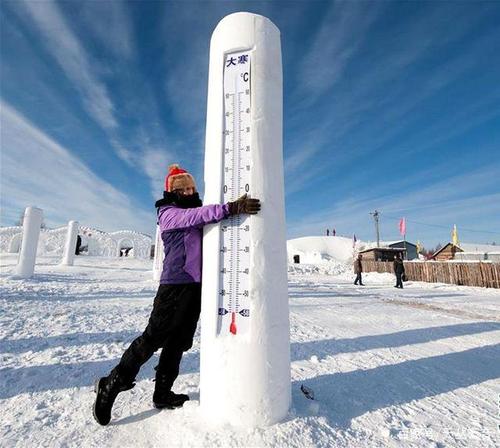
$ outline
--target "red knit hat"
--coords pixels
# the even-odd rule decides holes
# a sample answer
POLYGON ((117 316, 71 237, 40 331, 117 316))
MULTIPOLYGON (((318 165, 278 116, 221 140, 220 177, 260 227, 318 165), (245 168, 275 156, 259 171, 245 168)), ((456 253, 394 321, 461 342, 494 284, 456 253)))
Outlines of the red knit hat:
POLYGON ((168 169, 168 174, 165 179, 165 191, 171 192, 174 181, 177 181, 180 187, 190 186, 194 186, 196 191, 196 185, 193 176, 185 170, 181 168, 178 164, 171 164, 168 169))

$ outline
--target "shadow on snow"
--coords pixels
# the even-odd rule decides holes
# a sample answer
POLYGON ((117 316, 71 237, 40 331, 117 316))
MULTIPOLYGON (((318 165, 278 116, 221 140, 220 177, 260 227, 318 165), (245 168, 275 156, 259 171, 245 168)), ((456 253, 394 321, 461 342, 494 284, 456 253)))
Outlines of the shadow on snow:
MULTIPOLYGON (((333 406, 332 415, 338 416, 338 407, 343 409, 344 403, 352 403, 347 408, 357 409, 357 402, 363 403, 362 393, 366 393, 373 406, 380 401, 382 407, 390 404, 383 404, 386 399, 393 404, 399 403, 401 392, 398 388, 409 388, 409 400, 417 398, 417 391, 422 391, 423 397, 478 383, 500 376, 500 363, 488 362, 490 356, 500 358, 500 351, 497 345, 457 353, 402 363, 395 366, 383 366, 369 370, 316 377, 306 382, 328 407, 333 406), (451 389, 446 389, 446 376, 441 377, 441 370, 446 370, 451 389), (451 364, 449 368, 443 364, 449 359, 451 364), (455 371, 455 364, 460 366, 460 372, 455 371), (379 394, 388 396, 376 399, 379 394)), ((323 340, 291 344, 291 361, 308 359, 314 355, 321 358, 338 354, 423 343, 448 338, 500 330, 500 323, 484 322, 409 330, 394 333, 359 337, 349 339, 323 340)), ((118 358, 113 360, 91 361, 69 364, 59 364, 0 369, 0 399, 8 398, 23 393, 91 386, 95 379, 106 374, 119 362, 118 358)), ((131 341, 138 333, 130 332, 110 333, 77 333, 46 338, 32 338, 17 340, 2 340, 8 352, 21 352, 27 347, 34 351, 60 346, 131 341)), ((199 371, 199 353, 191 351, 184 355, 181 368, 181 373, 195 373, 199 371)), ((153 377, 152 367, 144 366, 138 379, 153 377)), ((350 415, 356 412, 343 410, 340 415, 350 415)), ((147 363, 157 362, 157 355, 147 363)), ((299 384, 295 384, 293 388, 298 390, 299 384)))
POLYGON ((294 406, 299 416, 310 415, 309 406, 311 402, 304 397, 300 391, 300 385, 304 384, 313 390, 320 410, 314 413, 328 419, 331 426, 349 427, 351 420, 366 413, 391 406, 399 405, 448 392, 500 377, 500 344, 496 344, 449 354, 408 361, 393 365, 381 366, 372 369, 318 376, 305 381, 297 381, 292 384, 294 406))

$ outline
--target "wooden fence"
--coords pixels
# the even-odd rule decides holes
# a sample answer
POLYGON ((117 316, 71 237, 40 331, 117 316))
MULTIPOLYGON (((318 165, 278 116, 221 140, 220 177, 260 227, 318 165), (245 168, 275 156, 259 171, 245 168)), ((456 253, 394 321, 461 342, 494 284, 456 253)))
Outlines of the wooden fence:
MULTIPOLYGON (((448 262, 408 262, 404 262, 406 276, 408 280, 428 282, 436 282, 459 285, 486 287, 489 288, 500 288, 500 263, 488 263, 476 262, 472 263, 448 262)), ((378 272, 382 273, 386 272, 393 273, 393 263, 368 260, 362 260, 363 272, 378 272)))

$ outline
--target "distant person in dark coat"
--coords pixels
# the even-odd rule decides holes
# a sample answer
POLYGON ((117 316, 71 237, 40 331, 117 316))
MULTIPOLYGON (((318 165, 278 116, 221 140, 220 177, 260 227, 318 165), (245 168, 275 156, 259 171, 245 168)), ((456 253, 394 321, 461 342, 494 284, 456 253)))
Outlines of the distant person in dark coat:
POLYGON ((362 256, 360 253, 357 258, 354 262, 354 273, 356 274, 356 278, 354 282, 355 285, 359 285, 364 286, 362 282, 362 256))
POLYGON ((405 272, 403 261, 400 256, 401 255, 397 254, 394 260, 393 264, 394 272, 396 276, 396 283, 395 287, 403 289, 403 281, 402 283, 403 276, 405 272))
POLYGON ((326 235, 329 236, 329 229, 326 230, 326 235))
POLYGON ((82 239, 80 235, 77 235, 77 238, 75 251, 75 255, 79 255, 80 253, 82 243, 82 239))

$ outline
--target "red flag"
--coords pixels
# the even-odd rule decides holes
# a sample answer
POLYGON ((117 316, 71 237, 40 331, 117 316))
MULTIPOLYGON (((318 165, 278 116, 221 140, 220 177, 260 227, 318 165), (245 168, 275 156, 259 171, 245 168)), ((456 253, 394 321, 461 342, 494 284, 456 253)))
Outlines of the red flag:
POLYGON ((399 226, 399 230, 401 235, 404 236, 406 235, 406 219, 404 217, 400 219, 399 226))

